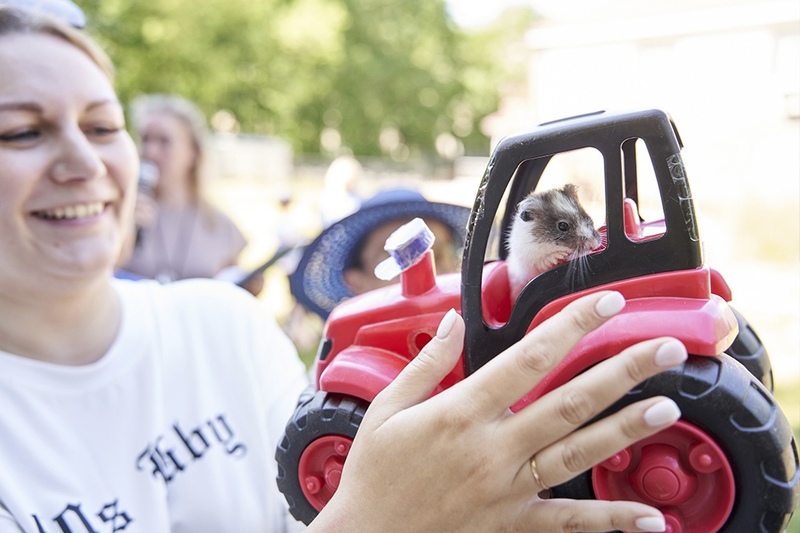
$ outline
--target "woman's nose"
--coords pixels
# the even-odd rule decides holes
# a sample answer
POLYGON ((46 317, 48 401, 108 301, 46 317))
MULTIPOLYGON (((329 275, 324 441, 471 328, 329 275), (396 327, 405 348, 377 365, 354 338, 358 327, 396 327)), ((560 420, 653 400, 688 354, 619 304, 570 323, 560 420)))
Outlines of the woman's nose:
POLYGON ((143 159, 152 160, 156 158, 158 150, 156 143, 150 140, 143 140, 140 145, 140 154, 143 159))
POLYGON ((78 179, 92 179, 101 175, 105 172, 105 166, 100 155, 95 147, 81 130, 76 127, 76 131, 65 132, 59 144, 60 149, 52 169, 53 178, 60 181, 68 181, 78 179))

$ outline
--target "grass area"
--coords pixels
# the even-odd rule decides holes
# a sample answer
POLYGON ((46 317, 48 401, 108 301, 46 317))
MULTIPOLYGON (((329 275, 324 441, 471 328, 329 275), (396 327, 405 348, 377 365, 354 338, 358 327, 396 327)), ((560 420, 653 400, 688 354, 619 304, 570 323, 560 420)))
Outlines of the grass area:
POLYGON ((795 381, 784 383, 778 381, 775 386, 774 395, 794 430, 795 438, 800 440, 800 381, 795 381))

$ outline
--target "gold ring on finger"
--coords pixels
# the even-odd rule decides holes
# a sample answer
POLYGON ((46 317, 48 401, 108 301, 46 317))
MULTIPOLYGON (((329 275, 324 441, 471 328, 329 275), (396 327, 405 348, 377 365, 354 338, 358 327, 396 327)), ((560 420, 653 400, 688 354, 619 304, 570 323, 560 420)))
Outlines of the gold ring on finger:
POLYGON ((535 455, 531 457, 529 463, 531 472, 535 481, 539 486, 543 490, 548 490, 550 487, 545 484, 542 480, 538 472, 536 460, 535 455))

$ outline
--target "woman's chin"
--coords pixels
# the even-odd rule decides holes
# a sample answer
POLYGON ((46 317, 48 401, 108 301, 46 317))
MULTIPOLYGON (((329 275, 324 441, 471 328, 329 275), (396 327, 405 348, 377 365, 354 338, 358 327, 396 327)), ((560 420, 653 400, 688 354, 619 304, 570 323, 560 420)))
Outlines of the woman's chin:
POLYGON ((95 279, 99 276, 112 273, 120 255, 120 247, 108 244, 103 246, 75 246, 70 249, 58 250, 53 258, 51 271, 55 277, 73 279, 95 279))

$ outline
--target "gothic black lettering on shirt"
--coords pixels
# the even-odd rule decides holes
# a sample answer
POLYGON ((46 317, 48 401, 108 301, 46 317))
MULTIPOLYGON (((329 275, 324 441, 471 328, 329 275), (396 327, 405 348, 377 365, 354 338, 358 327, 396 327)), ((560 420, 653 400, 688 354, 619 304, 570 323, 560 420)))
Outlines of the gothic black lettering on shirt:
POLYGON ((245 444, 232 442, 236 437, 222 414, 213 419, 206 422, 209 427, 210 427, 218 441, 224 446, 227 453, 232 455, 243 456, 246 454, 246 448, 245 444), (216 424, 214 420, 218 422, 216 424))
MULTIPOLYGON (((111 526, 111 532, 124 531, 133 520, 126 512, 118 510, 118 499, 104 505, 98 513, 87 517, 79 504, 67 504, 57 516, 53 517, 52 522, 57 525, 61 533, 100 533, 100 531, 110 531, 105 527, 96 530, 91 520, 96 515, 102 522, 111 526)), ((52 533, 44 528, 38 515, 32 515, 39 533, 52 533)))
POLYGON ((213 447, 221 447, 227 455, 239 458, 244 456, 247 451, 246 445, 239 440, 225 416, 221 414, 193 427, 186 427, 178 422, 174 422, 166 434, 157 436, 153 442, 147 444, 143 451, 136 457, 136 470, 148 470, 154 478, 159 478, 168 484, 192 463, 201 460, 213 447))
POLYGON ((112 527, 112 532, 125 530, 129 524, 134 520, 124 511, 119 512, 117 499, 112 502, 105 505, 97 515, 105 523, 110 523, 112 527))
POLYGON ((164 449, 162 445, 164 438, 163 436, 158 436, 153 444, 148 444, 146 448, 139 456, 136 464, 137 470, 143 470, 149 462, 152 469, 152 473, 154 477, 160 476, 167 483, 173 480, 177 473, 184 470, 183 464, 178 460, 176 451, 172 448, 164 449))

